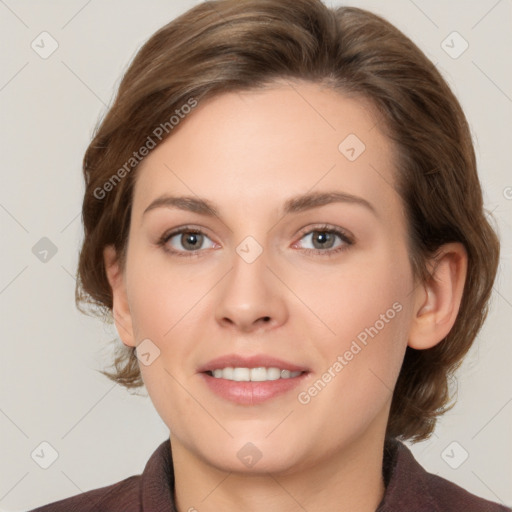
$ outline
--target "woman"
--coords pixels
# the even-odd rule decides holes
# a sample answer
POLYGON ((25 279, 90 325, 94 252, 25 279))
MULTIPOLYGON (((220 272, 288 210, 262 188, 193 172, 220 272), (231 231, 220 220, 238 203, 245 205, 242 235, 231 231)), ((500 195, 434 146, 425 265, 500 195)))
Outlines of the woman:
POLYGON ((40 512, 72 510, 167 511, 293 510, 408 511, 505 511, 505 506, 482 499, 422 469, 402 441, 427 439, 449 403, 448 380, 471 346, 485 318, 498 262, 500 244, 485 215, 470 133, 460 105, 432 63, 408 38, 387 22, 369 12, 354 8, 329 9, 318 0, 220 0, 201 3, 155 33, 137 54, 120 85, 116 101, 100 125, 84 157, 86 188, 83 207, 85 235, 80 256, 77 305, 91 304, 112 315, 123 346, 115 362, 116 371, 105 375, 129 388, 144 385, 171 435, 150 458, 143 474, 36 509, 40 512))

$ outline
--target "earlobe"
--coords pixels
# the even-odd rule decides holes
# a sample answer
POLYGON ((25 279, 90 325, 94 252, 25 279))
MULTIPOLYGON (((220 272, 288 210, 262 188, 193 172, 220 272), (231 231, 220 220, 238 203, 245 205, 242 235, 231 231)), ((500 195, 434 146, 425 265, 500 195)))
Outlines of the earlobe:
POLYGON ((120 267, 119 261, 114 247, 110 245, 103 250, 105 270, 112 292, 112 299, 113 303, 112 310, 112 314, 117 331, 122 342, 127 346, 133 347, 135 346, 132 321, 127 296, 124 275, 120 267))
POLYGON ((442 246, 431 261, 432 273, 428 281, 419 287, 416 296, 417 302, 409 336, 408 346, 420 350, 431 348, 443 340, 451 330, 457 317, 462 299, 467 270, 467 254, 463 245, 459 243, 450 243, 442 246))

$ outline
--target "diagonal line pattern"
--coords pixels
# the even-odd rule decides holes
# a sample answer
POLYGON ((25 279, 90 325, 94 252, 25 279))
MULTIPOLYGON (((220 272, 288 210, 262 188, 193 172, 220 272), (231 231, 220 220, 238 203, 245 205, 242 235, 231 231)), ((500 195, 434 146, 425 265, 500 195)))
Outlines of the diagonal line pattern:
MULTIPOLYGON (((79 424, 95 406, 117 385, 115 384, 108 392, 101 398, 73 427, 64 435, 62 439, 68 435, 71 431, 72 430, 79 424)), ((87 87, 104 105, 106 105, 103 101, 77 74, 73 72, 69 66, 62 61, 62 62, 69 70, 72 73, 81 81, 83 85, 87 87)), ((170 376, 174 378, 183 389, 208 413, 215 421, 217 421, 222 428, 227 431, 197 400, 180 384, 169 372, 168 372, 170 376)), ((512 399, 511 399, 497 412, 489 422, 488 422, 473 437, 474 438, 475 437, 501 412, 512 399)), ((506 96, 509 101, 512 101, 507 94, 503 92, 491 78, 489 78, 473 61, 473 63, 491 82, 506 96)), ((91 1, 92 0, 88 0, 88 2, 69 20, 66 23, 62 28, 66 27, 91 1)), ((475 28, 501 1, 502 0, 498 0, 498 1, 479 21, 471 28, 475 28)), ((28 64, 28 62, 6 83, 0 90, 0 91, 4 89, 28 64)), ((13 488, 21 482, 28 474, 27 472, 7 493, 7 494, 0 498, 0 501, 5 498, 5 496, 11 492, 13 488)), ((279 425, 285 421, 294 411, 292 410, 271 432, 268 433, 266 437, 268 437, 273 431, 277 429, 279 425)), ((317 111, 316 110, 305 98, 303 98, 324 120, 331 128, 336 129, 317 111)), ((410 0, 412 4, 416 6, 437 28, 439 28, 435 22, 429 17, 411 0, 410 0)), ((299 504, 297 501, 274 477, 272 477, 283 489, 284 490, 292 497, 303 510, 307 510, 299 504)), ((0 2, 6 6, 28 29, 29 27, 7 6, 3 0, 0 0, 0 2)), ((217 486, 217 487, 208 494, 203 500, 207 498, 218 486, 222 484, 225 480, 232 473, 229 473, 217 486)), ((0 292, 1 293, 28 267, 26 267, 5 287, 0 292)), ((485 484, 477 474, 472 471, 475 476, 497 497, 495 493, 485 484)), ((497 292, 512 308, 512 304, 507 300, 497 291, 497 292)), ((76 217, 61 231, 61 232, 65 230, 76 218, 76 217)), ((380 173, 370 164, 373 169, 380 175, 380 173)), ((23 229, 28 233, 28 231, 18 222, 23 229)), ((10 214, 2 205, 0 205, 6 212, 10 214)), ((71 480, 63 471, 62 473, 71 481, 71 480)), ((63 266, 62 268, 70 275, 71 275, 63 266)), ((334 166, 326 173, 327 174, 331 171, 334 166)), ((387 181, 383 178, 386 183, 391 186, 387 181)), ((307 305, 303 303, 309 309, 313 312, 307 305)), ((2 412, 5 416, 5 414, 0 408, 0 412, 2 412)), ((22 432, 26 437, 28 437, 23 431, 22 432)), ((197 303, 191 308, 191 309, 197 305, 197 303)), ((374 374, 376 377, 380 379, 377 375, 374 374)), ((383 384, 387 387, 385 383, 383 381, 383 384)), ((273 272, 276 277, 278 277, 274 272, 273 272)), ((281 279, 281 282, 286 285, 281 279)), ((174 326, 166 333, 167 334, 174 326)), ((300 94, 297 90, 296 92, 300 95, 300 94)), ((228 273, 226 273, 221 279, 227 274, 228 273)), ((297 298, 298 298, 298 296, 294 294, 297 298)), ((188 312, 184 315, 188 314, 188 312)), ((316 314, 317 318, 319 318, 316 314)), ((180 320, 178 322, 182 320, 180 318, 180 320)), ((335 334, 332 330, 333 334, 335 334)), ((289 286, 288 289, 290 289, 289 286)))
POLYGON ((494 420, 509 403, 512 402, 512 398, 510 398, 499 410, 499 411, 490 418, 489 421, 484 424, 484 426, 479 429, 471 438, 472 441, 477 435, 478 435, 494 420))
POLYGON ((203 502, 227 479, 232 473, 233 472, 229 472, 211 491, 200 501, 203 502))
POLYGON ((471 471, 480 482, 492 493, 501 504, 504 504, 503 500, 481 479, 472 469, 471 471))
POLYGON ((110 488, 103 496, 101 496, 97 502, 93 502, 91 498, 77 485, 65 472, 61 470, 61 473, 86 497, 93 508, 94 509, 89 509, 89 512, 93 512, 91 511, 94 510, 98 512, 103 512, 103 509, 99 509, 98 507, 105 498, 114 491, 115 491, 115 487, 110 488))
POLYGON ((0 93, 18 74, 30 63, 28 61, 9 79, 0 89, 0 93))
POLYGON ((169 376, 173 378, 184 391, 203 409, 232 439, 234 437, 205 407, 173 376, 165 367, 164 369, 169 376))
POLYGON ((61 231, 60 229, 60 233, 62 233, 78 218, 81 214, 81 212, 80 212, 67 224, 66 225, 61 231))
POLYGON ((335 127, 329 123, 329 121, 311 104, 296 88, 292 85, 290 81, 287 80, 288 85, 309 105, 334 131, 336 131, 335 127))
POLYGON ((6 4, 4 0, 0 0, 0 3, 4 5, 26 28, 30 28, 23 20, 20 16, 19 16, 6 4))
POLYGON ((501 3, 502 0, 498 0, 480 19, 471 27, 472 30, 486 18, 490 13, 490 12, 494 10, 497 5, 501 3))
POLYGON ((377 169, 373 164, 369 163, 369 165, 373 170, 374 172, 378 174, 383 181, 396 193, 398 194, 398 193, 394 185, 387 180, 386 179, 382 174, 382 173, 377 170, 377 169))
POLYGON ((392 394, 394 390, 388 386, 386 382, 385 382, 370 368, 367 369, 385 386, 383 387, 386 387, 392 394))
POLYGON ((10 213, 10 211, 1 204, 0 203, 0 208, 1 208, 19 225, 26 233, 30 233, 29 232, 14 215, 10 213))
POLYGON ((63 29, 77 16, 82 12, 82 10, 93 0, 88 0, 71 18, 60 28, 63 29))
POLYGON ((307 510, 291 493, 275 478, 272 474, 268 473, 267 474, 289 495, 294 501, 295 501, 300 508, 306 512, 307 512, 307 510))
POLYGON ((28 471, 24 476, 20 479, 1 497, 0 498, 0 502, 7 497, 7 496, 29 473, 28 471))
POLYGON ((412 4, 428 19, 435 27, 439 29, 439 26, 434 22, 432 18, 425 13, 413 0, 409 0, 411 4, 412 4))
POLYGON ((29 439, 29 436, 13 421, 1 408, 0 411, 16 428, 25 436, 25 438, 29 439))
POLYGON ((28 265, 26 265, 11 281, 0 290, 0 295, 19 277, 28 267, 28 265))
POLYGON ((90 409, 61 437, 61 439, 63 439, 82 421, 99 403, 119 384, 115 383, 114 384, 114 385, 104 393, 90 409))
POLYGON ((512 101, 512 100, 498 85, 492 78, 487 75, 473 60, 472 63, 489 81, 506 97, 511 103, 512 101))
POLYGON ((62 269, 75 281, 76 281, 76 277, 67 269, 62 265, 61 264, 62 269))
POLYGON ((65 62, 61 60, 61 62, 78 80, 96 97, 104 106, 108 108, 108 106, 98 94, 96 94, 92 88, 82 80, 79 75, 72 70, 65 62))
POLYGON ((511 307, 512 307, 512 303, 503 296, 498 289, 494 286, 493 285, 493 290, 511 307))
POLYGON ((288 413, 271 431, 265 436, 265 438, 269 437, 271 433, 272 433, 288 418, 294 411, 294 409, 288 413))

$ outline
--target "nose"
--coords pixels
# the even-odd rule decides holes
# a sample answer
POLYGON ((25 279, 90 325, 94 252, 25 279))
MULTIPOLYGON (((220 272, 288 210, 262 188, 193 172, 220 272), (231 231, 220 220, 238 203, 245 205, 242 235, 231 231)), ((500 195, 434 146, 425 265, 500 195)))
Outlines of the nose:
POLYGON ((250 332, 261 329, 270 330, 286 322, 288 312, 285 302, 285 293, 286 289, 281 281, 276 276, 275 270, 270 268, 264 251, 254 262, 249 263, 235 253, 232 268, 223 281, 220 287, 216 310, 216 320, 225 327, 237 330, 241 332, 250 332))

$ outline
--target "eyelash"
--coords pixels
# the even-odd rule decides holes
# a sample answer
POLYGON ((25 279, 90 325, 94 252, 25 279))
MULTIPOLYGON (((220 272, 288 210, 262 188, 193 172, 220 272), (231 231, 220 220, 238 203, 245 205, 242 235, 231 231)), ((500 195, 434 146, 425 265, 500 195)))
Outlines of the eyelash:
MULTIPOLYGON (((305 253, 331 257, 346 250, 356 242, 347 232, 338 228, 333 228, 327 225, 320 225, 309 229, 301 233, 300 239, 307 235, 317 232, 322 233, 328 233, 336 235, 345 243, 335 249, 326 250, 316 249, 302 249, 305 253)), ((201 229, 186 226, 173 231, 164 233, 158 241, 157 245, 169 253, 181 257, 199 257, 202 250, 190 251, 177 251, 168 247, 167 244, 170 239, 177 235, 185 233, 199 234, 207 236, 201 229)))

